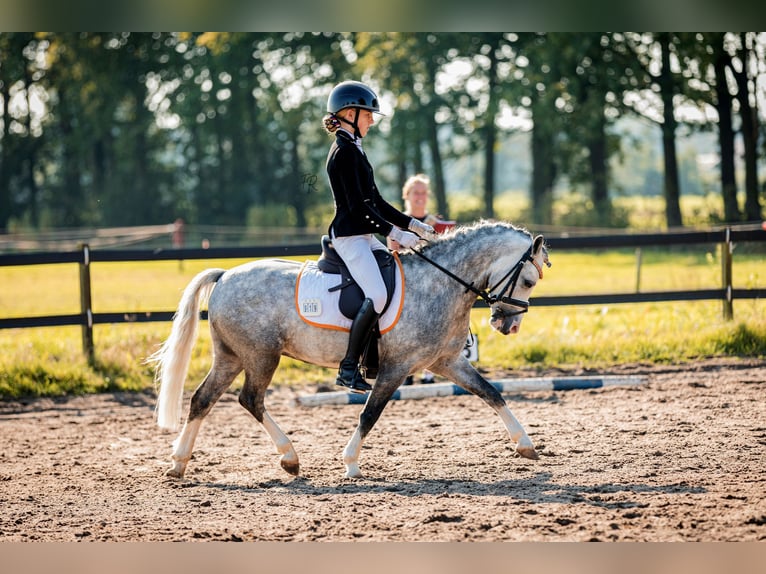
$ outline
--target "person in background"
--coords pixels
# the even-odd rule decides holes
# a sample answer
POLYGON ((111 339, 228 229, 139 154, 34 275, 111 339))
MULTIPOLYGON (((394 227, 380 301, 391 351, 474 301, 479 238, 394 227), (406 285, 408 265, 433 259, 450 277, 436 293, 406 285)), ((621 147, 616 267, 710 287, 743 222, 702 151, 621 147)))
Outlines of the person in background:
POLYGON ((365 298, 350 328, 348 348, 340 364, 336 384, 358 392, 371 390, 371 385, 366 382, 359 369, 359 361, 364 344, 386 303, 386 287, 372 251, 387 248, 374 235, 380 234, 396 241, 404 248, 412 248, 418 244, 419 236, 434 233, 432 227, 409 215, 403 213, 385 201, 379 192, 374 179, 373 169, 362 147, 362 141, 375 121, 373 112, 380 112, 378 97, 370 87, 361 82, 346 81, 334 86, 328 98, 324 126, 328 134, 335 136, 327 157, 326 168, 333 195, 335 211, 328 233, 334 248, 363 292, 365 298))
MULTIPOLYGON (((419 173, 408 177, 402 189, 402 198, 404 202, 404 213, 423 223, 436 227, 449 228, 453 222, 444 222, 438 217, 428 212, 428 205, 430 198, 430 180, 425 174, 419 173)), ((434 382, 434 374, 424 369, 420 383, 429 384, 434 382)), ((388 247, 393 251, 399 251, 400 245, 389 236, 387 240, 388 247)), ((409 375, 405 380, 404 385, 412 385, 414 381, 413 376, 409 375)))

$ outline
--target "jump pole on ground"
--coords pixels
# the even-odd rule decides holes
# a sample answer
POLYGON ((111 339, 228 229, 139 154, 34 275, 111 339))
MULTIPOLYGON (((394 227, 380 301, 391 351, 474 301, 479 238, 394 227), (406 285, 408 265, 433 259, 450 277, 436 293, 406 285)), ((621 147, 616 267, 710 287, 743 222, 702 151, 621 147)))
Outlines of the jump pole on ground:
MULTIPOLYGON (((645 384, 647 380, 646 376, 634 375, 632 376, 590 376, 568 377, 552 377, 501 379, 489 382, 500 392, 546 391, 563 391, 592 389, 608 387, 624 387, 645 384)), ((401 387, 393 394, 390 400, 403 400, 472 394, 456 385, 451 383, 436 383, 430 384, 401 387)), ((342 391, 326 392, 297 397, 294 402, 298 406, 306 406, 364 404, 367 399, 367 393, 354 393, 342 391)))

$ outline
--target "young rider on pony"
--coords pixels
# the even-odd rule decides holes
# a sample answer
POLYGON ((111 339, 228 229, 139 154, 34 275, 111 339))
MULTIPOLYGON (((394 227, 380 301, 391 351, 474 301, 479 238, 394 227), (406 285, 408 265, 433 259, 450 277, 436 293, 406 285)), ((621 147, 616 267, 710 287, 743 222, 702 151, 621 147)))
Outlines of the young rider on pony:
POLYGON ((373 90, 362 82, 346 81, 334 87, 328 98, 324 127, 327 132, 336 136, 328 154, 326 167, 334 199, 335 213, 328 230, 334 248, 365 295, 365 299, 351 325, 347 352, 340 364, 336 384, 362 393, 371 389, 359 370, 359 360, 364 343, 375 324, 386 303, 386 288, 372 251, 387 248, 373 234, 380 234, 396 241, 406 250, 418 245, 419 235, 434 233, 431 226, 401 212, 383 199, 375 185, 373 169, 362 148, 362 140, 374 122, 373 112, 379 112, 379 101, 373 90))

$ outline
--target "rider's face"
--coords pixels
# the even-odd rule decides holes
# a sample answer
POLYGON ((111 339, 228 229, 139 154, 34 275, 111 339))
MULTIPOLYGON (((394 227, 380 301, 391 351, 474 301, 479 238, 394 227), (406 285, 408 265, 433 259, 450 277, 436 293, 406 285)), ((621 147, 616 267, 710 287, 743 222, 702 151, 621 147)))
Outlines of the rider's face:
POLYGON ((360 136, 365 137, 370 127, 375 124, 375 120, 372 111, 361 109, 359 115, 357 122, 359 128, 360 136))
MULTIPOLYGON (((365 137, 369 129, 375 122, 372 110, 359 109, 359 114, 357 120, 357 124, 360 137, 365 137)), ((344 110, 340 114, 349 124, 353 123, 356 112, 356 108, 348 108, 344 110)), ((345 128, 353 132, 353 128, 349 127, 345 128)))

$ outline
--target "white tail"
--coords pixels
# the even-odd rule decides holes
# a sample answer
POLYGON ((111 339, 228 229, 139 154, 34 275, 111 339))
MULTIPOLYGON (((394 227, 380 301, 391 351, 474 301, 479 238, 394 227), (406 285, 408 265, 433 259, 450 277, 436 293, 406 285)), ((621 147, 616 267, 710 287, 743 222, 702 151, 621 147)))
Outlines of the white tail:
POLYGON ((208 269, 195 276, 185 289, 174 317, 171 333, 160 349, 149 357, 146 362, 155 364, 155 380, 161 383, 156 407, 157 421, 159 427, 170 430, 177 430, 180 425, 184 385, 188 370, 193 345, 196 339, 199 320, 199 312, 201 301, 208 298, 216 282, 226 270, 220 269, 208 269))

